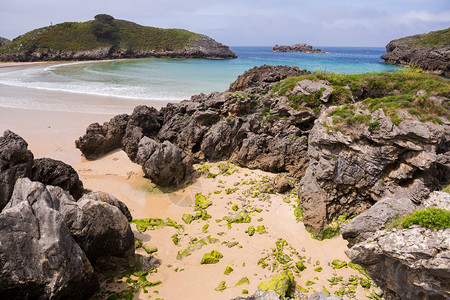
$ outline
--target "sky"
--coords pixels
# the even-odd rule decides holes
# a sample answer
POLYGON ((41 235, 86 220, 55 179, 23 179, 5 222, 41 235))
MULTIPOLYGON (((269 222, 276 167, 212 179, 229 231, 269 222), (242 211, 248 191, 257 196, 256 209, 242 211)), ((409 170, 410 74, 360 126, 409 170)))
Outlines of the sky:
POLYGON ((0 0, 0 36, 10 39, 37 28, 68 21, 79 22, 90 20, 97 14, 104 13, 109 14, 116 18, 135 22, 142 25, 166 28, 182 28, 207 35, 222 43, 232 46, 259 46, 288 45, 303 42, 316 46, 360 46, 383 47, 391 40, 402 37, 446 28, 450 27, 450 0, 269 0, 230 0, 224 1, 202 0, 125 0, 0 0))

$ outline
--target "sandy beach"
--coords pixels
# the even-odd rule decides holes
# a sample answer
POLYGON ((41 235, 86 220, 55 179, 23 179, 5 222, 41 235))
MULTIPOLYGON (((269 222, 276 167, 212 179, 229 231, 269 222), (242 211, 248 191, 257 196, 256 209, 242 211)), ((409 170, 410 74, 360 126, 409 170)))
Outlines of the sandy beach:
MULTIPOLYGON (((176 191, 161 190, 144 177, 140 166, 131 162, 123 151, 117 150, 95 161, 86 161, 74 144, 75 139, 84 133, 87 126, 93 122, 103 122, 110 119, 112 115, 0 108, 0 126, 2 130, 9 129, 24 137, 36 158, 45 157, 61 160, 73 166, 77 171, 86 188, 110 193, 127 204, 134 218, 170 218, 185 228, 164 227, 140 233, 132 223, 134 235, 144 242, 150 242, 159 249, 154 255, 162 263, 157 272, 147 277, 150 282, 162 281, 160 285, 148 289, 149 295, 142 290, 135 295, 135 299, 159 298, 164 299, 178 299, 182 294, 187 299, 229 299, 240 296, 245 289, 251 294, 255 292, 259 283, 280 272, 280 266, 274 270, 270 267, 262 268, 258 261, 264 257, 269 261, 279 239, 284 239, 287 243, 285 249, 294 264, 302 260, 307 268, 295 276, 295 283, 308 291, 306 295, 323 289, 333 293, 344 285, 330 285, 329 280, 342 275, 342 282, 347 282, 352 275, 362 276, 351 268, 333 269, 330 263, 335 259, 349 262, 344 253, 347 244, 340 236, 330 240, 320 241, 312 239, 301 222, 295 220, 294 212, 296 193, 286 195, 261 192, 260 186, 278 175, 256 170, 251 170, 231 165, 232 175, 221 174, 216 166, 225 162, 206 165, 212 174, 220 174, 214 178, 203 176, 194 179, 190 185, 176 191), (186 225, 182 220, 183 214, 195 214, 193 207, 196 192, 204 195, 214 204, 206 211, 213 217, 206 221, 198 220, 186 225), (177 259, 177 253, 188 245, 206 237, 218 240, 181 259, 177 259), (250 211, 251 223, 232 224, 230 229, 223 218, 237 212, 231 208, 236 204, 239 211, 250 211), (224 256, 218 264, 206 265, 200 264, 203 254, 217 249, 224 256), (251 226, 261 226, 265 227, 266 233, 250 236, 245 231, 251 226), (228 289, 219 292, 214 289, 224 280, 228 289), (247 277, 250 283, 239 286, 234 286, 242 277, 247 277), (179 245, 174 245, 171 237, 178 233, 179 245), (228 265, 235 270, 228 275, 223 274, 228 265)), ((103 285, 103 291, 119 291, 128 287, 123 278, 116 278, 112 283, 103 285)), ((358 284, 357 295, 362 295, 366 292, 358 284)), ((141 248, 136 253, 145 256, 149 255, 141 248)))

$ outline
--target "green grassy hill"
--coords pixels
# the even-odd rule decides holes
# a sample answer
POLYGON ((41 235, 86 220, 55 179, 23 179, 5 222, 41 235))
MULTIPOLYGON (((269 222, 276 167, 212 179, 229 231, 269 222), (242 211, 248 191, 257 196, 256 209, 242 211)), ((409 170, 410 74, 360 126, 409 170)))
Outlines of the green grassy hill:
POLYGON ((51 26, 40 28, 29 32, 16 38, 10 43, 0 48, 0 53, 9 54, 20 52, 42 52, 50 49, 54 51, 82 51, 115 45, 123 49, 150 50, 177 50, 182 49, 201 35, 181 29, 164 29, 142 26, 132 22, 115 19, 108 23, 103 23, 96 20, 78 23, 79 22, 67 22, 51 26))
MULTIPOLYGON (((200 57, 236 57, 227 47, 205 36, 182 29, 164 29, 140 25, 129 21, 115 19, 111 16, 102 14, 95 16, 95 20, 84 22, 66 22, 33 30, 18 37, 6 45, 0 47, 0 60, 12 60, 67 59, 71 58, 78 59, 70 54, 109 48, 109 53, 114 51, 113 58, 121 56, 131 57, 138 52, 140 57, 148 56, 150 52, 174 52, 183 56, 182 51, 192 48, 186 56, 193 57, 192 52, 200 57), (198 49, 198 43, 209 51, 203 55, 198 49), (63 52, 65 56, 59 55, 63 52), (193 46, 197 46, 193 51, 193 46)), ((88 55, 82 59, 101 59, 109 57, 92 57, 88 55)))

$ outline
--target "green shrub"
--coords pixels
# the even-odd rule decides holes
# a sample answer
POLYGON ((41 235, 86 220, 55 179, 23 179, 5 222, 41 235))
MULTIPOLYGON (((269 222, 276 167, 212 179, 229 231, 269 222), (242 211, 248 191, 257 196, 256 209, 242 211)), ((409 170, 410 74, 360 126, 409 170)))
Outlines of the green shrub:
POLYGON ((441 208, 429 207, 430 208, 415 211, 412 213, 404 217, 401 223, 401 228, 407 228, 415 224, 416 224, 429 229, 442 229, 450 227, 450 211, 441 208))

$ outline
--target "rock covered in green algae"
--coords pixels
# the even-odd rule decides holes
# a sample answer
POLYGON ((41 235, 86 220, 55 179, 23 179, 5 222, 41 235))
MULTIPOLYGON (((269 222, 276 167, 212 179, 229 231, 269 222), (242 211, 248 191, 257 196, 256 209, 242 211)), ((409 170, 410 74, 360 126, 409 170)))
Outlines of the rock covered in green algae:
POLYGON ((235 286, 239 286, 245 284, 250 284, 249 279, 246 277, 241 278, 238 282, 237 282, 235 286))
POLYGON ((195 196, 195 206, 202 209, 205 209, 212 205, 212 201, 206 199, 206 197, 200 193, 197 193, 195 196))
POLYGON ((233 270, 234 272, 234 269, 232 267, 228 266, 227 266, 224 272, 225 275, 229 275, 233 270))
POLYGON ((296 263, 296 268, 300 271, 302 271, 306 269, 306 266, 302 263, 304 262, 300 262, 300 261, 296 263))
POLYGON ((248 230, 244 231, 247 233, 248 233, 249 236, 253 236, 254 235, 256 231, 254 227, 255 226, 249 226, 248 230))
POLYGON ((226 283, 225 281, 221 281, 217 287, 214 289, 217 291, 222 291, 226 289, 227 287, 226 288, 226 283))
POLYGON ((150 254, 154 253, 158 251, 158 248, 156 246, 149 242, 146 242, 142 244, 142 248, 149 254, 150 254))
POLYGON ((209 253, 205 253, 201 261, 201 264, 214 264, 218 262, 219 262, 220 258, 223 258, 223 255, 219 252, 215 250, 214 250, 209 253))
POLYGON ((340 269, 347 266, 347 263, 345 261, 341 261, 341 260, 336 259, 331 262, 333 263, 331 263, 334 269, 340 269))
POLYGON ((204 238, 203 238, 200 240, 199 240, 193 244, 191 244, 186 247, 178 252, 177 257, 178 260, 180 260, 186 256, 189 256, 193 251, 201 249, 204 246, 208 244, 210 244, 218 242, 218 239, 212 238, 210 237, 212 236, 208 236, 204 238))
POLYGON ((293 275, 291 271, 290 270, 286 270, 279 274, 272 277, 273 278, 269 281, 261 282, 258 286, 258 288, 265 292, 269 290, 273 290, 278 294, 280 295, 282 299, 287 295, 293 283, 293 275))

